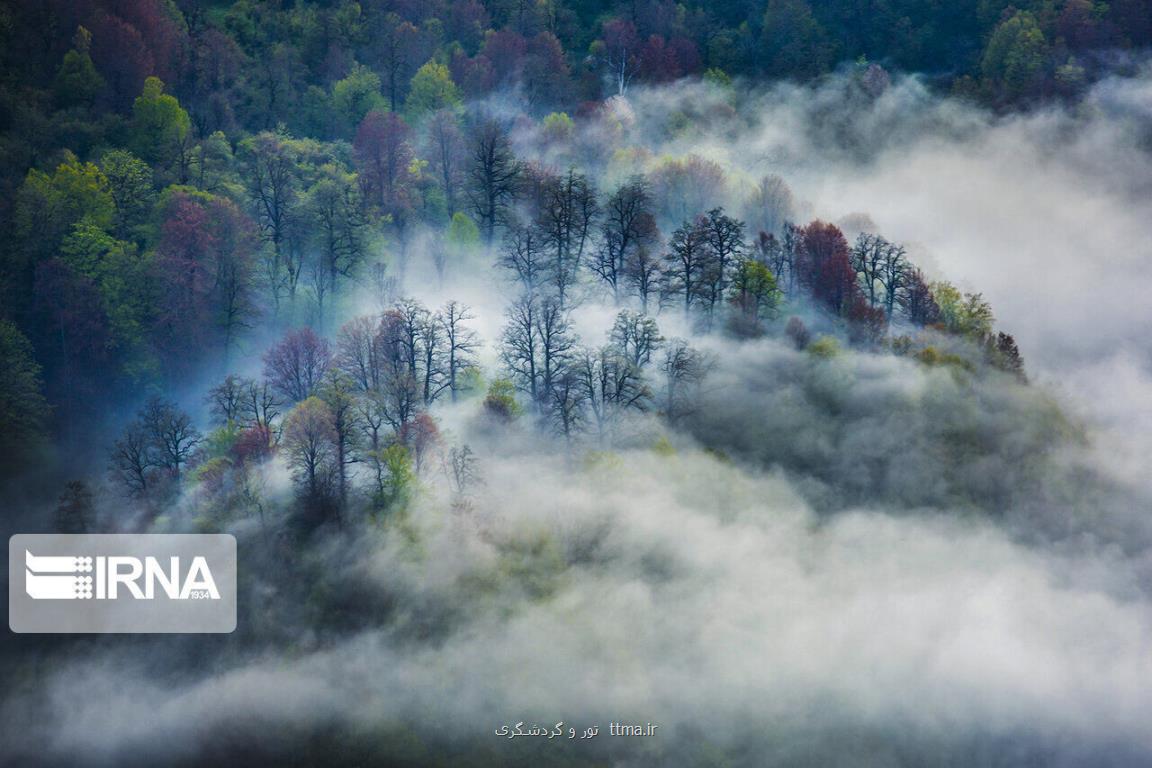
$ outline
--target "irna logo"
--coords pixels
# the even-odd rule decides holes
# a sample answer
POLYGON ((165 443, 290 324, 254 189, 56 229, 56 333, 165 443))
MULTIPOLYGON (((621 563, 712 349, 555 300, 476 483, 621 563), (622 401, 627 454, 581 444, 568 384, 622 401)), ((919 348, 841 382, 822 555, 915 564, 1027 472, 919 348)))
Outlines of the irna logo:
POLYGON ((36 600, 81 599, 114 600, 122 596, 143 600, 153 600, 159 591, 170 599, 220 599, 220 594, 204 556, 195 556, 188 567, 182 570, 180 556, 169 556, 166 568, 156 557, 110 556, 37 556, 25 551, 26 593, 36 600))
POLYGON ((70 633, 189 633, 232 632, 236 625, 236 539, 230 535, 218 534, 79 534, 43 535, 19 534, 9 540, 9 626, 15 632, 70 633))

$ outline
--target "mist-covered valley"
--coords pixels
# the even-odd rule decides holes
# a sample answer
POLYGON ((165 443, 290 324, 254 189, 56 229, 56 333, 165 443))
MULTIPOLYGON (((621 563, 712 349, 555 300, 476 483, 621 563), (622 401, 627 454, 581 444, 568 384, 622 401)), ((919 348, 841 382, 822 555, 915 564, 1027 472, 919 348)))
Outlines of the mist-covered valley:
MULTIPOLYGON (((227 635, 5 635, 0 651, 0 761, 10 765, 1137 766, 1152 762, 1152 473, 1152 195, 1152 71, 1135 50, 1099 57, 1079 89, 1012 101, 861 59, 803 79, 697 71, 605 81, 604 92, 565 112, 544 69, 521 68, 477 92, 445 44, 409 75, 400 101, 388 78, 328 50, 331 87, 293 91, 291 117, 266 124, 247 82, 230 47, 203 30, 226 30, 233 45, 264 51, 237 10, 211 4, 205 20, 180 7, 239 90, 216 102, 193 86, 150 79, 130 97, 80 32, 52 87, 67 119, 101 126, 61 128, 59 146, 28 163, 5 204, 0 324, 3 524, 7 532, 233 533, 239 545, 239 626, 227 635), (612 736, 611 723, 659 724, 654 736, 612 736)), ((572 82, 626 71, 606 24, 572 82)), ((462 42, 469 66, 501 68, 491 29, 483 43, 462 42)), ((541 36, 508 55, 539 67, 541 36)), ((272 57, 267 82, 305 77, 272 57)), ((11 138, 4 163, 32 149, 11 138)))

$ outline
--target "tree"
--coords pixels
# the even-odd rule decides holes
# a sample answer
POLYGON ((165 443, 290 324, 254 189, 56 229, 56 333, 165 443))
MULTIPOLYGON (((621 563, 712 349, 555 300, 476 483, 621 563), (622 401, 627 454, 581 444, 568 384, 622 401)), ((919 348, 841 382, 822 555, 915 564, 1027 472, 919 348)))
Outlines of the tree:
POLYGON ((582 429, 585 419, 585 408, 588 398, 588 387, 582 378, 580 370, 575 366, 567 366, 555 379, 553 386, 548 395, 547 407, 553 429, 570 443, 574 434, 582 429))
POLYGON ((402 511, 408 502, 417 478, 412 467, 412 460, 408 449, 401 443, 397 442, 382 449, 380 453, 380 460, 384 471, 381 484, 375 500, 378 508, 402 511))
POLYGON ((915 325, 920 326, 932 325, 940 321, 940 309, 936 302, 931 289, 922 272, 918 269, 913 268, 908 271, 903 289, 897 297, 897 303, 907 319, 915 325))
POLYGON ((614 347, 610 345, 595 351, 587 351, 583 356, 578 369, 585 389, 585 398, 595 423, 598 437, 602 441, 607 438, 621 415, 630 410, 645 410, 651 394, 645 382, 641 368, 626 358, 614 347))
POLYGON ((290 403, 298 403, 316 394, 332 363, 332 354, 329 342, 316 335, 309 327, 295 331, 291 331, 264 354, 264 374, 274 389, 290 403))
POLYGON ((509 322, 504 331, 501 356, 512 380, 519 389, 529 395, 535 405, 542 410, 547 402, 556 378, 568 361, 575 344, 568 315, 556 298, 525 295, 511 304, 507 314, 509 322))
POLYGON ((716 265, 714 255, 710 248, 706 220, 702 217, 694 223, 686 222, 674 231, 668 245, 668 251, 664 257, 663 271, 665 292, 670 295, 682 295, 685 314, 689 313, 692 306, 704 297, 710 276, 716 265))
POLYGON ((525 293, 532 293, 541 287, 548 271, 548 266, 544 249, 544 236, 536 226, 513 225, 506 232, 498 263, 513 274, 525 293))
POLYGON ((521 408, 515 397, 516 387, 512 381, 507 379, 496 379, 491 382, 483 402, 484 413, 491 418, 502 424, 509 424, 521 415, 521 408))
POLYGON ((241 156, 244 161, 249 193, 263 240, 271 247, 265 258, 265 276, 277 308, 283 296, 294 298, 301 270, 299 256, 291 246, 291 236, 296 223, 300 192, 299 164, 299 147, 287 135, 264 132, 240 142, 241 156))
POLYGON ((447 452, 445 463, 445 470, 458 504, 466 499, 472 486, 482 483, 475 452, 466 444, 462 446, 454 446, 447 452))
POLYGON ((408 140, 409 128, 399 115, 375 110, 368 113, 358 127, 354 143, 356 163, 364 189, 365 196, 381 213, 396 215, 407 200, 408 187, 412 181, 409 169, 413 159, 413 150, 408 140))
MULTIPOLYGON (((630 180, 616 189, 609 197, 604 207, 601 229, 600 246, 593 251, 589 260, 590 269, 608 284, 617 303, 620 297, 620 290, 628 280, 628 265, 636 258, 636 250, 649 247, 657 238, 656 222, 651 210, 651 200, 646 181, 642 176, 633 176, 630 180)), ((641 280, 641 288, 648 281, 641 280)))
POLYGON ((245 394, 245 381, 240 377, 230 374, 219 384, 210 390, 206 399, 215 424, 222 426, 234 425, 240 423, 245 394))
POLYGON ((543 247, 550 252, 549 276, 560 307, 566 306, 569 291, 576 281, 588 242, 593 223, 598 213, 595 190, 586 176, 571 169, 563 177, 546 179, 543 200, 538 217, 538 223, 543 247))
POLYGON ((270 437, 274 422, 279 415, 282 402, 276 395, 271 384, 267 381, 257 381, 245 378, 242 382, 240 416, 249 427, 270 437))
POLYGON ((68 483, 65 491, 60 497, 55 511, 56 525, 57 532, 68 534, 82 534, 87 532, 94 513, 92 494, 85 482, 81 480, 73 480, 68 483))
POLYGON ((780 177, 774 174, 765 176, 758 182, 745 207, 745 217, 752 232, 761 232, 777 237, 781 235, 785 223, 791 220, 795 212, 795 198, 787 183, 780 177))
POLYGON ((785 335, 793 344, 798 351, 802 351, 808 346, 811 340, 811 333, 801 319, 796 316, 792 316, 788 321, 784 330, 785 335))
POLYGON ((801 231, 800 246, 797 256, 797 272, 799 284, 808 290, 818 305, 835 315, 845 314, 853 305, 853 301, 859 293, 855 271, 852 266, 849 247, 840 229, 834 225, 815 220, 801 231))
POLYGON ((301 487, 306 500, 314 509, 322 506, 331 492, 333 480, 336 473, 337 437, 333 414, 327 404, 318 397, 310 396, 298 404, 286 417, 281 445, 287 463, 297 484, 301 487))
POLYGON ((676 338, 671 340, 665 349, 660 368, 664 381, 662 404, 665 417, 672 423, 691 413, 694 408, 696 391, 706 376, 712 362, 707 355, 694 349, 683 339, 676 338))
POLYGON ((467 254, 473 250, 480 242, 480 234, 478 228, 471 218, 462 212, 458 211, 452 215, 436 265, 442 286, 449 264, 462 262, 467 254))
POLYGON ((592 52, 605 69, 609 80, 617 95, 624 96, 628 87, 638 72, 642 62, 640 56, 640 44, 635 25, 630 21, 619 19, 610 19, 603 24, 601 39, 593 47, 592 52))
POLYGON ((348 468, 359 460, 357 438, 359 427, 356 401, 353 396, 353 381, 337 372, 330 373, 320 392, 320 397, 328 407, 331 415, 332 441, 335 454, 332 461, 335 470, 336 498, 339 512, 343 513, 347 506, 349 478, 348 468))
POLYGON ((986 356, 990 364, 999 369, 1012 374, 1022 383, 1027 383, 1027 378, 1025 374, 1023 360, 1014 338, 1009 334, 1000 331, 993 339, 990 335, 986 344, 986 356))
POLYGON ((754 259, 746 257, 740 260, 733 273, 729 295, 729 301, 737 311, 737 317, 742 321, 740 326, 745 332, 760 333, 762 320, 774 318, 779 307, 780 293, 775 278, 766 265, 754 259))
POLYGON ((336 342, 335 365, 363 392, 379 391, 385 374, 385 365, 382 333, 380 319, 369 316, 362 316, 347 322, 338 332, 336 342))
POLYGON ((405 112, 409 120, 414 123, 421 120, 429 114, 444 109, 453 109, 460 106, 462 99, 447 67, 443 64, 431 60, 421 66, 412 79, 411 86, 405 104, 405 112))
MULTIPOLYGON (((380 92, 381 84, 380 77, 370 69, 361 65, 355 65, 347 76, 334 84, 332 91, 332 103, 343 122, 350 129, 360 124, 366 115, 375 110, 383 110, 386 102, 380 92)), ((391 109, 395 112, 395 104, 391 109)))
POLYGON ((462 154, 464 141, 457 124, 458 119, 454 110, 443 109, 434 113, 428 122, 427 134, 429 147, 427 151, 430 161, 443 192, 448 211, 454 223, 458 214, 467 218, 459 208, 459 191, 462 184, 462 176, 465 159, 462 154))
POLYGON ((1009 101, 1032 94, 1040 82, 1048 56, 1048 45, 1043 32, 1035 16, 1029 11, 1021 10, 1006 18, 996 27, 988 41, 981 63, 981 69, 986 85, 998 99, 1009 101))
POLYGON ((151 471, 155 466, 155 460, 150 441, 138 419, 130 425, 122 436, 114 443, 111 464, 112 474, 125 486, 130 496, 139 497, 146 495, 151 485, 151 471))
POLYGON ((713 208, 701 221, 710 257, 706 271, 702 297, 710 317, 714 311, 716 306, 722 301, 727 291, 730 273, 737 260, 741 258, 747 247, 743 237, 743 223, 724 214, 723 208, 713 208))
POLYGON ((171 194, 165 207, 156 264, 162 287, 162 299, 158 322, 161 346, 171 361, 185 360, 189 351, 208 351, 220 344, 227 353, 256 312, 255 291, 255 254, 257 238, 254 224, 229 200, 205 194, 179 191, 171 194))
POLYGON ((630 363, 638 368, 648 365, 651 361, 653 354, 663 346, 665 340, 660 334, 659 328, 654 318, 643 314, 628 310, 622 310, 617 316, 610 334, 610 340, 614 349, 630 363))
POLYGON ((115 204, 110 191, 107 176, 94 164, 81 162, 67 151, 64 158, 51 175, 35 169, 29 171, 17 194, 13 214, 13 228, 18 247, 5 257, 12 262, 11 271, 21 279, 23 291, 31 288, 31 278, 37 264, 55 256, 63 240, 82 219, 99 229, 106 231, 112 227, 115 219, 115 204))
POLYGON ((323 321, 325 295, 338 293, 340 278, 351 278, 365 257, 367 249, 367 222, 363 215, 360 192, 354 175, 345 172, 332 163, 321 167, 319 177, 308 191, 305 199, 304 208, 312 223, 313 241, 316 256, 313 266, 313 290, 317 300, 317 316, 323 321))
POLYGON ((708 209, 716 199, 722 196, 725 184, 724 170, 715 162, 694 154, 682 158, 670 158, 662 162, 650 175, 651 190, 657 209, 665 220, 677 221, 694 220, 708 209))
POLYGON ((448 387, 452 401, 456 403, 459 393, 466 389, 462 374, 476 365, 475 353, 480 347, 478 335, 465 324, 475 318, 467 306, 455 301, 449 301, 436 316, 436 321, 439 325, 444 337, 445 369, 448 387))
POLYGON ((647 245, 640 245, 626 260, 624 277, 628 286, 640 300, 642 313, 648 314, 653 298, 659 305, 661 285, 666 281, 662 271, 661 259, 647 245))
POLYGON ((128 239, 133 228, 143 223, 150 211, 154 200, 153 179, 152 169, 143 160, 124 150, 111 150, 103 155, 100 162, 101 169, 108 183, 108 189, 115 207, 114 232, 119 239, 128 239))
POLYGON ((469 198, 486 245, 491 246, 494 240, 496 229, 506 223, 508 210, 516 195, 516 186, 521 170, 520 162, 513 155, 507 133, 503 127, 493 120, 484 120, 474 129, 471 141, 471 155, 468 170, 469 198))
POLYGON ((90 56, 91 34, 85 27, 79 26, 74 39, 74 47, 66 53, 55 77, 54 86, 57 103, 64 107, 78 106, 88 108, 93 107, 98 96, 105 86, 105 82, 97 70, 90 56))
POLYGON ((932 284, 931 292, 939 309, 940 321, 949 332, 981 341, 991 334, 994 321, 994 316, 990 305, 983 299, 982 294, 969 292, 962 293, 953 285, 943 280, 932 284))
POLYGON ((398 436, 401 443, 407 448, 409 456, 413 459, 415 474, 421 473, 426 455, 434 446, 440 442, 440 433, 435 421, 426 411, 416 415, 412 420, 405 424, 398 436))
POLYGON ((768 0, 764 13, 761 40, 763 55, 761 62, 762 69, 768 76, 777 77, 799 76, 803 78, 812 77, 823 73, 829 65, 831 57, 831 47, 825 31, 815 17, 807 0, 768 0))
POLYGON ((151 164, 169 172, 176 183, 185 185, 188 181, 194 141, 191 135, 191 122, 187 112, 181 107, 176 97, 164 93, 164 84, 158 77, 150 77, 145 80, 143 91, 133 104, 132 135, 136 154, 151 164))
POLYGON ((195 449, 203 439, 201 434, 192 423, 190 416, 182 411, 172 402, 153 397, 145 406, 139 415, 139 424, 148 443, 152 457, 149 464, 167 471, 176 482, 180 480, 182 467, 188 463, 195 449))
MULTIPOLYGON (((370 9, 371 16, 369 27, 373 60, 379 62, 379 66, 384 75, 384 86, 387 106, 392 113, 399 111, 404 94, 404 86, 408 84, 417 63, 428 59, 420 30, 410 22, 403 19, 396 13, 390 10, 385 12, 383 7, 372 5, 370 9)), ((381 84, 377 78, 377 90, 381 84)))
POLYGON ((32 346, 14 324, 6 320, 0 320, 0 478, 26 466, 26 462, 46 440, 50 408, 43 394, 43 384, 40 365, 36 362, 32 346))

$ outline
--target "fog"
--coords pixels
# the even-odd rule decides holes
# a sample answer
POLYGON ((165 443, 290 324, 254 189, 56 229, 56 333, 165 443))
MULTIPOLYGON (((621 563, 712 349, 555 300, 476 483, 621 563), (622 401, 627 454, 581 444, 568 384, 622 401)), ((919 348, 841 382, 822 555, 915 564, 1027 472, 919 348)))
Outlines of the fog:
MULTIPOLYGON (((474 400, 436 412, 452 442, 475 447, 482 479, 461 509, 434 467, 403 527, 335 532, 286 562, 284 543, 267 544, 248 520, 232 523, 241 543, 240 630, 229 638, 92 637, 58 650, 19 644, 24 663, 4 695, 0 752, 11 760, 80 765, 228 764, 276 758, 287 764, 668 765, 1142 765, 1152 760, 1152 534, 1148 456, 1152 454, 1152 155, 1152 74, 1101 81, 1083 101, 1004 118, 931 93, 917 79, 897 77, 880 93, 866 94, 849 74, 809 87, 781 85, 753 94, 691 83, 642 90, 582 124, 568 148, 549 146, 530 122, 515 129, 517 151, 555 165, 576 158, 608 186, 657 158, 698 152, 729 172, 723 200, 733 211, 762 174, 779 174, 793 189, 797 216, 835 221, 862 213, 927 271, 990 299, 1000 327, 1016 335, 1033 381, 1028 387, 1000 373, 972 378, 891 355, 846 349, 823 361, 775 337, 743 343, 712 336, 693 339, 716 359, 694 412, 675 427, 641 416, 608 451, 591 443, 572 449, 523 425, 493 432, 474 400), (518 722, 602 727, 590 742, 500 738, 494 730, 518 722), (660 724, 657 737, 613 738, 603 735, 610 720, 660 724)), ((414 247, 403 290, 432 304, 454 297, 475 307, 489 375, 496 375, 502 310, 514 292, 478 253, 438 286, 425 253, 414 247)), ((575 312, 583 343, 600 344, 614 312, 590 293, 575 312)), ((657 317, 665 336, 691 333, 673 308, 657 317)), ((287 472, 275 463, 266 470, 273 491, 288 496, 287 472)), ((378 310, 366 294, 349 313, 378 310)))

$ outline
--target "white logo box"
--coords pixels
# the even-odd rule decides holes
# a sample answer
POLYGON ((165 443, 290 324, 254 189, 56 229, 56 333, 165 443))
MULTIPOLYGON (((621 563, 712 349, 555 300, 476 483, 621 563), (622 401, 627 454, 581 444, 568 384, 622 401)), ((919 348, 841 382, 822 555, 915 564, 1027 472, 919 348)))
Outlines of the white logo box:
POLYGON ((226 633, 234 631, 237 622, 236 583, 237 554, 235 537, 225 534, 18 534, 9 539, 9 627, 17 633, 226 633))

